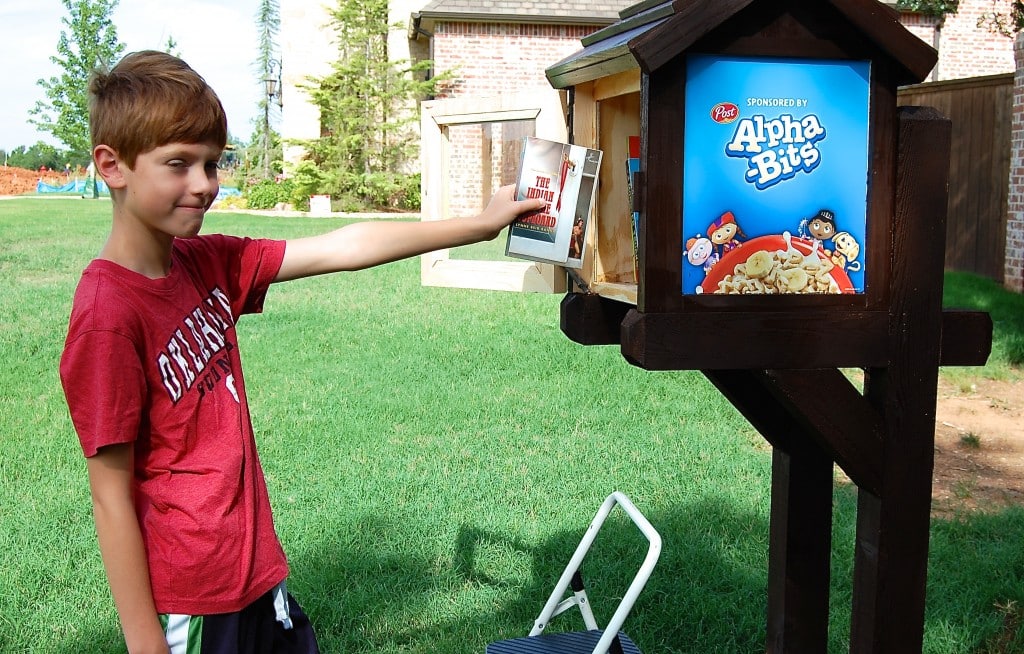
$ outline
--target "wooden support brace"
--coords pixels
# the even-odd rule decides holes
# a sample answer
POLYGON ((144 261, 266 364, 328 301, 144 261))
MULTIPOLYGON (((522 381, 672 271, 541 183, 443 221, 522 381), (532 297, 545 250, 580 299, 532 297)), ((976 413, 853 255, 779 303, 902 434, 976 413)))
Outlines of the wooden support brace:
MULTIPOLYGON (((643 313, 632 309, 621 323, 621 344, 623 356, 632 364, 648 370, 761 368, 766 369, 799 369, 888 367, 891 356, 888 344, 891 316, 883 311, 826 311, 812 309, 783 312, 745 311, 695 311, 683 313, 643 313), (730 334, 730 348, 722 349, 718 340, 722 332, 730 334), (764 348, 764 342, 772 342, 772 348, 764 348)), ((941 313, 932 324, 941 326, 935 333, 941 336, 940 365, 983 365, 990 354, 992 325, 989 313, 950 310, 941 313)))
POLYGON ((773 446, 768 589, 767 652, 774 654, 789 652, 823 652, 827 649, 833 477, 833 457, 819 445, 821 438, 806 422, 782 403, 772 401, 770 388, 774 382, 764 371, 731 370, 727 371, 703 371, 708 378, 773 446))
POLYGON ((604 298, 596 294, 569 293, 562 300, 560 310, 560 328, 572 341, 585 345, 604 345, 617 344, 620 339, 621 324, 627 312, 631 309, 631 305, 604 298))
POLYGON ((840 370, 820 370, 789 371, 773 370, 766 372, 766 389, 776 401, 790 412, 819 447, 830 456, 858 487, 878 494, 881 488, 881 461, 884 426, 880 414, 854 386, 840 370))
POLYGON ((950 122, 931 108, 901 108, 897 160, 897 201, 892 238, 893 245, 889 339, 890 365, 884 369, 869 369, 865 382, 865 394, 883 417, 885 429, 882 451, 880 492, 859 492, 850 650, 851 654, 910 654, 922 652, 934 445, 936 388, 941 347, 942 285, 948 166, 951 138, 950 122))

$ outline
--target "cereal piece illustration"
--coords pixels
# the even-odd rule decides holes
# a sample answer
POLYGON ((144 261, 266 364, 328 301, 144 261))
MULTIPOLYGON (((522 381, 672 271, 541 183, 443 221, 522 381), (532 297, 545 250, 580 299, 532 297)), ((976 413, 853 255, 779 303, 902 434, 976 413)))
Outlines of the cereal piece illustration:
POLYGON ((758 279, 762 279, 767 276, 770 272, 774 263, 772 256, 767 252, 762 250, 754 253, 746 260, 746 273, 751 278, 758 279))
POLYGON ((762 250, 753 253, 743 262, 735 265, 732 273, 727 275, 718 283, 716 294, 836 294, 842 292, 831 273, 836 266, 829 258, 820 257, 814 248, 806 255, 794 246, 789 231, 782 234, 786 249, 772 251, 762 250))

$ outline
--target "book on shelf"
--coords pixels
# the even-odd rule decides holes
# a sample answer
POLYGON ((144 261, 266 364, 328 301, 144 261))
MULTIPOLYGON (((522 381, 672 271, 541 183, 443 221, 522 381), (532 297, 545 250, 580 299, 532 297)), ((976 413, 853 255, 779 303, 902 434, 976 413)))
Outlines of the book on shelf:
POLYGON ((514 257, 556 264, 569 268, 581 268, 583 263, 584 246, 592 212, 602 157, 600 150, 533 137, 526 137, 523 142, 521 161, 516 186, 516 199, 541 198, 547 203, 543 209, 519 217, 509 227, 505 255, 514 257))
POLYGON ((636 203, 634 199, 635 187, 635 177, 640 167, 640 137, 630 135, 628 139, 628 153, 626 162, 627 192, 631 226, 634 279, 639 282, 639 265, 638 252, 640 215, 636 208, 636 203))

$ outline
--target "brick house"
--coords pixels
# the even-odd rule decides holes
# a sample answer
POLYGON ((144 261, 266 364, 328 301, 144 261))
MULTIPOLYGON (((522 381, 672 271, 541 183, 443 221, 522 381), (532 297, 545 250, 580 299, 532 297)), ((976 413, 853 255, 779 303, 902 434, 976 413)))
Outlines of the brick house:
MULTIPOLYGON (((994 13, 1009 15, 1011 0, 960 0, 958 12, 940 21, 933 18, 908 12, 902 12, 901 21, 907 29, 935 48, 939 54, 939 60, 928 81, 937 81, 1012 72, 1014 68, 1013 39, 998 33, 989 28, 990 21, 984 20, 994 13)), ((885 2, 895 8, 896 2, 885 2)))
POLYGON ((545 68, 580 49, 580 39, 617 20, 619 11, 631 3, 627 0, 605 0, 601 2, 581 2, 514 0, 502 3, 482 2, 478 0, 434 0, 412 15, 410 33, 414 39, 428 41, 436 70, 457 71, 456 80, 445 87, 439 97, 455 97, 463 95, 494 95, 511 89, 539 87, 545 84, 545 68))

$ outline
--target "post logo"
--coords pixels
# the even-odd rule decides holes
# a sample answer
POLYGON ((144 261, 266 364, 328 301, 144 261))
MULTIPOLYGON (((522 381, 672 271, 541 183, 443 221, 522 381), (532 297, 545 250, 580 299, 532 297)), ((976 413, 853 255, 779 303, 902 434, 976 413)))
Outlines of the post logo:
POLYGON ((739 116, 739 108, 736 104, 728 102, 720 102, 711 108, 710 115, 713 121, 720 124, 726 124, 734 122, 739 116))

